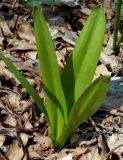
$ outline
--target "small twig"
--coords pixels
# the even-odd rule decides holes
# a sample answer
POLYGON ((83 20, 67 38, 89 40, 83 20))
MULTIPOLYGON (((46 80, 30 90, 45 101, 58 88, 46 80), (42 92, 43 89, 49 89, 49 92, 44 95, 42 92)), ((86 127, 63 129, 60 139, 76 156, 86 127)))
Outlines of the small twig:
POLYGON ((109 157, 114 151, 123 146, 123 144, 122 144, 118 145, 118 146, 114 148, 103 157, 102 160, 104 160, 104 159, 109 157))
POLYGON ((17 15, 13 29, 13 30, 16 35, 17 27, 20 15, 17 15))
POLYGON ((109 150, 109 148, 105 140, 105 138, 103 134, 101 134, 101 130, 97 127, 96 123, 94 122, 92 118, 89 118, 89 119, 91 122, 94 128, 98 133, 99 136, 98 141, 101 145, 102 153, 104 156, 109 150))
POLYGON ((1 9, 4 2, 5 1, 3 0, 3 2, 0 3, 0 9, 1 9))
POLYGON ((12 3, 12 8, 14 8, 16 4, 18 1, 19 0, 14 0, 13 5, 12 3))
POLYGON ((4 2, 0 2, 0 9, 3 7, 7 7, 11 9, 12 9, 12 4, 11 4, 4 2))
POLYGON ((5 122, 0 122, 0 125, 4 127, 5 128, 18 129, 16 130, 20 133, 28 133, 32 132, 39 131, 39 128, 28 129, 16 126, 14 126, 9 124, 3 123, 5 122))

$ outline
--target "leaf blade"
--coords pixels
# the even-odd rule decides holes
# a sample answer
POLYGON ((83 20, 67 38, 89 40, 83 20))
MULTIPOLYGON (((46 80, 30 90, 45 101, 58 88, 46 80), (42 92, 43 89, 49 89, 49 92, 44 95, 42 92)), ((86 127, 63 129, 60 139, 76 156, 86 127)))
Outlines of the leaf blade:
POLYGON ((78 126, 82 123, 88 118, 96 112, 103 101, 105 97, 109 87, 110 77, 106 76, 102 76, 95 80, 85 91, 80 97, 72 109, 69 117, 68 122, 66 125, 62 135, 56 142, 56 148, 62 148, 78 126), (93 107, 92 105, 93 103, 93 107))
POLYGON ((85 90, 85 91, 81 97, 80 95, 80 97, 76 103, 75 106, 75 108, 77 108, 79 107, 78 111, 79 110, 76 126, 80 125, 83 122, 89 117, 95 113, 104 100, 109 87, 110 81, 110 77, 108 76, 102 76, 98 78, 85 90))
POLYGON ((105 16, 102 7, 99 6, 95 8, 90 15, 82 31, 74 49, 72 54, 69 59, 61 76, 62 85, 66 99, 68 107, 68 114, 70 113, 71 107, 77 100, 84 90, 88 87, 92 80, 100 54, 101 51, 104 38, 105 28, 105 16), (67 78, 70 77, 71 77, 71 79, 67 78), (73 99, 73 101, 70 100, 73 99))
POLYGON ((60 76, 59 69, 56 56, 54 49, 53 43, 51 37, 49 30, 44 18, 40 12, 40 10, 39 9, 35 7, 33 10, 34 26, 35 35, 36 39, 36 44, 38 53, 39 63, 40 61, 40 66, 42 73, 42 77, 45 88, 46 101, 47 105, 47 109, 49 118, 51 122, 52 128, 55 135, 55 137, 58 137, 60 135, 63 128, 64 124, 67 120, 67 110, 66 103, 62 87, 61 82, 60 76), (63 112, 60 111, 62 110, 63 112))

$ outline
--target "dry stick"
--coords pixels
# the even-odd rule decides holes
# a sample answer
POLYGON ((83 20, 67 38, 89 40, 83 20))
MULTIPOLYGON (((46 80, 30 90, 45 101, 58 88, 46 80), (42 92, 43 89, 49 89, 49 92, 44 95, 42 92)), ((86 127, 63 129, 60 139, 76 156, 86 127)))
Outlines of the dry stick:
POLYGON ((39 131, 39 128, 28 129, 19 127, 18 126, 14 126, 9 124, 3 123, 5 122, 0 122, 0 125, 4 127, 4 128, 8 128, 15 129, 19 132, 22 133, 27 133, 39 131))
POLYGON ((12 8, 14 8, 16 4, 18 1, 19 0, 14 0, 13 5, 12 3, 12 8))
POLYGON ((123 144, 122 144, 118 145, 118 146, 114 148, 103 157, 102 160, 104 160, 104 159, 109 157, 114 151, 123 146, 123 144))
POLYGON ((89 118, 89 119, 91 122, 95 130, 98 132, 99 136, 98 142, 100 142, 102 148, 102 152, 104 156, 105 154, 106 153, 109 151, 109 148, 105 140, 105 137, 101 134, 101 130, 97 127, 96 123, 94 122, 92 118, 89 118))

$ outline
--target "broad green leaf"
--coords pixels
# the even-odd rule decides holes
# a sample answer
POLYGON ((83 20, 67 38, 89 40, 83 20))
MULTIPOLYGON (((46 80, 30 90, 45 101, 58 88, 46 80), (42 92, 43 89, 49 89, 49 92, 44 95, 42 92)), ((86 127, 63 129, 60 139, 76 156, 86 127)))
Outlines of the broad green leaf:
MULTIPOLYGON (((61 82, 60 76, 59 69, 55 52, 53 44, 49 30, 44 18, 40 12, 41 11, 37 8, 34 8, 33 10, 34 26, 35 35, 36 39, 36 44, 38 53, 39 63, 40 61, 40 66, 42 73, 43 85, 44 83, 45 88, 46 102, 48 114, 51 124, 50 130, 53 129, 54 136, 54 140, 57 137, 59 137, 63 129, 63 127, 67 120, 67 110, 66 103, 62 87, 61 82)), ((52 131, 49 132, 52 133, 52 131)))
POLYGON ((98 78, 85 90, 85 91, 80 97, 76 103, 73 110, 75 110, 70 113, 73 114, 72 112, 76 112, 78 113, 75 125, 75 127, 71 126, 74 128, 75 128, 85 121, 88 118, 92 115, 97 111, 104 100, 104 99, 109 88, 110 78, 109 76, 102 76, 98 78), (80 112, 77 112, 78 111, 80 112))
POLYGON ((47 120, 49 122, 48 118, 47 111, 40 97, 33 87, 32 86, 27 80, 19 71, 8 58, 7 59, 1 51, 0 54, 0 59, 2 59, 9 69, 21 83, 24 88, 26 88, 27 91, 31 96, 34 100, 37 105, 42 112, 44 113, 47 120))
POLYGON ((74 49, 73 52, 70 57, 61 76, 62 84, 67 103, 68 107, 68 114, 70 113, 71 107, 77 101, 80 96, 84 91, 90 84, 92 81, 96 66, 98 62, 101 51, 104 38, 105 30, 105 15, 103 10, 101 6, 97 6, 92 12, 87 20, 87 21, 82 31, 74 49))
POLYGON ((107 76, 102 76, 95 80, 84 92, 80 97, 76 103, 72 108, 68 121, 61 137, 56 142, 56 148, 63 147, 72 134, 78 126, 82 123, 88 118, 94 114, 99 108, 105 97, 109 87, 110 78, 107 76))

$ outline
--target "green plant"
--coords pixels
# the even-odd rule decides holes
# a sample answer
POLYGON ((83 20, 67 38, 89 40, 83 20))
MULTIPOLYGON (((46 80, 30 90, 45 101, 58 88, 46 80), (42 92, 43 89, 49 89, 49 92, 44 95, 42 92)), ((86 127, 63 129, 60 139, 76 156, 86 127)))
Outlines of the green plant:
POLYGON ((73 52, 69 58, 62 74, 60 75, 59 69, 55 52, 49 30, 44 18, 37 7, 33 7, 34 29, 37 49, 40 66, 42 72, 42 76, 46 100, 46 104, 44 105, 40 98, 38 94, 25 78, 22 75, 11 62, 10 60, 3 55, 3 53, 0 53, 0 57, 5 63, 9 68, 10 70, 22 84, 26 88, 27 92, 31 95, 37 105, 45 115, 46 119, 48 123, 48 134, 52 139, 54 143, 54 147, 57 149, 64 147, 67 143, 70 137, 79 125, 96 112, 103 101, 106 95, 109 86, 110 78, 107 76, 102 76, 93 82, 92 82, 96 67, 100 54, 104 38, 105 30, 105 15, 101 6, 97 6, 92 12, 87 21, 82 31, 74 49, 73 52))
POLYGON ((122 0, 117 0, 116 9, 116 14, 115 18, 114 27, 113 42, 113 51, 114 49, 115 53, 118 53, 119 49, 119 44, 122 40, 123 39, 123 35, 122 34, 120 40, 118 40, 118 34, 119 26, 120 18, 121 8, 122 0))

